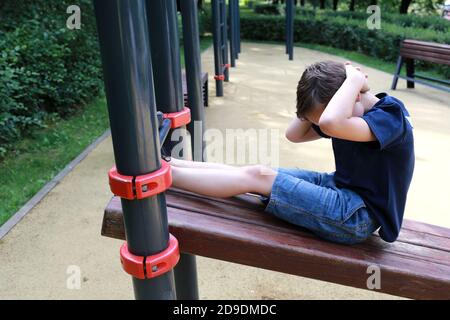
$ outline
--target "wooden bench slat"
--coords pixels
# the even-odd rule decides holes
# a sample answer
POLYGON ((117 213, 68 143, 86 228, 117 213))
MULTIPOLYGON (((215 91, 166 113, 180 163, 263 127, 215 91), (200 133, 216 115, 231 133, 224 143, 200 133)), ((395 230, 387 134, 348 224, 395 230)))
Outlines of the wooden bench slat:
MULTIPOLYGON (((259 201, 253 197, 244 195, 239 198, 221 199, 212 199, 187 193, 171 190, 166 193, 167 203, 168 207, 183 208, 187 210, 196 212, 200 214, 214 215, 223 219, 232 219, 244 223, 248 223, 263 226, 269 224, 274 228, 286 233, 294 232, 295 233, 303 231, 300 227, 294 227, 290 224, 265 213, 260 212, 263 208, 259 201), (234 209, 230 214, 229 210, 230 206, 234 209)), ((449 232, 444 228, 429 225, 408 220, 405 220, 402 230, 396 243, 392 244, 388 244, 393 251, 399 243, 404 242, 407 244, 445 251, 445 248, 450 248, 450 239, 447 237, 449 232), (438 234, 431 234, 433 232, 438 234)), ((120 198, 113 198, 108 208, 121 213, 120 198)), ((441 260, 446 256, 450 266, 450 254, 442 256, 439 252, 436 257, 430 257, 428 258, 441 260)), ((307 231, 304 231, 305 234, 311 234, 307 231)), ((413 255, 419 254, 416 251, 413 255)))
POLYGON ((450 239, 450 229, 445 228, 440 226, 433 225, 417 221, 406 219, 405 219, 403 223, 402 228, 408 230, 413 230, 418 232, 436 236, 440 237, 444 237, 450 239))
POLYGON ((446 56, 450 55, 450 48, 442 48, 424 47, 419 45, 410 44, 406 45, 402 45, 399 51, 406 50, 404 51, 413 50, 424 52, 431 52, 441 54, 445 56, 446 56))
MULTIPOLYGON (((244 195, 239 198, 221 199, 212 199, 177 190, 169 190, 167 196, 169 222, 171 231, 180 241, 181 250, 190 253, 318 279, 357 287, 365 288, 367 278, 366 269, 368 265, 373 264, 380 266, 382 273, 382 291, 412 298, 450 298, 450 256, 447 237, 440 240, 440 235, 449 235, 445 228, 437 228, 436 232, 432 226, 413 222, 406 223, 405 236, 406 241, 398 241, 393 244, 387 244, 374 236, 367 242, 353 246, 344 246, 323 241, 300 228, 293 226, 271 216, 260 212, 262 207, 255 197, 244 195), (424 236, 418 241, 421 245, 410 243, 421 229, 425 231, 424 236)), ((102 230, 102 235, 124 239, 123 221, 120 199, 114 197, 106 209, 102 230)))
POLYGON ((440 49, 445 49, 450 50, 450 44, 446 44, 431 42, 421 41, 417 40, 405 39, 402 43, 402 44, 407 45, 416 45, 424 47, 430 47, 440 49))
POLYGON ((432 51, 426 51, 414 48, 401 48, 400 52, 402 56, 406 54, 411 55, 415 55, 419 57, 427 57, 438 59, 445 61, 449 61, 450 59, 450 51, 446 54, 438 52, 432 51))
POLYGON ((401 56, 407 58, 416 59, 443 64, 449 65, 450 63, 450 54, 448 55, 444 55, 436 53, 419 51, 415 50, 401 50, 400 53, 401 56))
MULTIPOLYGON (((233 219, 242 221, 248 223, 260 224, 264 225, 269 223, 274 227, 282 228, 285 233, 292 229, 292 225, 285 222, 270 215, 259 212, 257 211, 262 211, 264 207, 258 199, 251 196, 243 195, 238 198, 220 199, 213 199, 206 197, 198 196, 191 193, 186 193, 182 191, 174 190, 169 190, 167 196, 168 206, 174 207, 176 202, 179 207, 183 207, 192 211, 201 212, 206 212, 209 214, 215 214, 224 218, 232 217, 233 219), (227 208, 222 205, 232 206, 234 209, 232 216, 225 212, 227 208)), ((423 233, 424 226, 420 231, 412 229, 403 228, 401 233, 397 242, 405 242, 411 244, 437 249, 446 248, 450 248, 450 238, 423 233)), ((427 230, 432 231, 430 224, 427 230)), ((447 232, 450 236, 450 231, 447 232)))

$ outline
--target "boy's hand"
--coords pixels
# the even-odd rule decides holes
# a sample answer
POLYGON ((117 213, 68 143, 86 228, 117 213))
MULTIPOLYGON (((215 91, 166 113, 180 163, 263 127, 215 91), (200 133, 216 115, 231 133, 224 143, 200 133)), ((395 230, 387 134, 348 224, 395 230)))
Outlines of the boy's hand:
POLYGON ((345 64, 346 71, 346 75, 347 79, 350 79, 358 88, 359 92, 364 93, 368 91, 369 91, 369 89, 367 79, 367 75, 363 73, 359 67, 354 67, 348 60, 345 64))
POLYGON ((359 100, 361 92, 365 92, 369 89, 367 84, 366 75, 349 63, 345 64, 347 78, 331 99, 319 119, 319 125, 322 131, 329 136, 346 140, 362 142, 375 141, 376 139, 368 124, 363 118, 359 117, 353 116, 353 112, 356 101, 359 100))

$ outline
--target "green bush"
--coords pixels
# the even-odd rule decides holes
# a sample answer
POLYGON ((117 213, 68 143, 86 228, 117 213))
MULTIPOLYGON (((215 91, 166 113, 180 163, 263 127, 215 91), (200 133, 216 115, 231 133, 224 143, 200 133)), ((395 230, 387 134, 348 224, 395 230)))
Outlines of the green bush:
MULTIPOLYGON (((382 59, 386 61, 395 62, 398 56, 398 50, 401 41, 406 38, 450 44, 450 33, 438 33, 432 30, 427 29, 409 28, 404 28, 391 24, 384 24, 382 29, 378 30, 368 30, 365 20, 351 20, 340 17, 319 17, 311 18, 304 16, 297 16, 295 19, 294 36, 294 42, 319 44, 352 51, 359 52, 364 54, 382 59)), ((283 17, 259 15, 241 16, 241 36, 245 39, 271 41, 284 41, 285 37, 285 21, 283 17)), ((419 63, 423 68, 431 67, 435 68, 446 77, 450 77, 450 68, 447 66, 438 66, 421 62, 419 63)))
POLYGON ((206 35, 205 34, 208 32, 212 32, 212 14, 209 6, 204 6, 204 8, 200 9, 198 14, 199 20, 199 33, 201 37, 206 35))
MULTIPOLYGON (((399 27, 409 28, 409 27, 435 30, 439 32, 450 32, 450 22, 438 16, 419 16, 412 14, 406 14, 408 15, 393 13, 383 12, 381 14, 381 19, 382 27, 384 23, 397 25, 399 27)), ((370 15, 363 11, 353 11, 355 12, 346 11, 320 10, 322 11, 317 11, 315 15, 319 16, 334 17, 340 17, 348 19, 367 20, 370 15)), ((297 10, 298 13, 302 14, 302 11, 309 12, 314 12, 314 10, 297 10)))
POLYGON ((7 151, 10 144, 22 136, 30 134, 34 128, 45 125, 45 120, 55 114, 65 117, 71 114, 97 96, 102 87, 101 70, 93 9, 89 0, 79 0, 82 26, 80 30, 70 30, 65 26, 68 15, 65 11, 72 1, 51 0, 37 2, 32 0, 8 1, 1 2, 0 9, 1 15, 0 38, 0 156, 7 151))
POLYGON ((280 7, 274 4, 261 4, 259 5, 255 5, 254 7, 254 11, 256 14, 275 15, 280 15, 280 7))
MULTIPOLYGON (((413 14, 407 14, 407 15, 382 11, 381 16, 381 20, 382 24, 386 23, 390 24, 394 24, 398 26, 407 28, 411 27, 415 28, 430 29, 440 32, 450 32, 450 22, 438 16, 420 16, 413 14)), ((364 11, 344 11, 322 10, 316 10, 307 8, 297 7, 296 10, 296 16, 317 17, 329 17, 334 18, 339 17, 356 20, 362 20, 366 21, 370 15, 364 11)), ((267 4, 265 5, 259 5, 255 7, 254 12, 258 14, 271 15, 275 15, 280 14, 280 7, 276 5, 267 4)))

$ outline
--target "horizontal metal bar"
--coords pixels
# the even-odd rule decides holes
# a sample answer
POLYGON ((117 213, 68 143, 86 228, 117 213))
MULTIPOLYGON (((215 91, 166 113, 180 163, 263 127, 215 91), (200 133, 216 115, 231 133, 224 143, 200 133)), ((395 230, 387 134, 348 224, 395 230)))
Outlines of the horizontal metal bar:
POLYGON ((445 84, 450 85, 450 81, 448 81, 443 79, 435 78, 419 74, 414 74, 414 77, 418 77, 419 78, 428 80, 436 82, 445 84))
POLYGON ((428 82, 415 79, 415 78, 398 75, 398 79, 399 78, 421 84, 432 87, 436 89, 442 90, 448 92, 450 92, 450 87, 449 87, 438 85, 428 82))
POLYGON ((160 144, 163 145, 167 137, 171 127, 171 121, 168 119, 164 119, 162 124, 160 128, 159 127, 159 132, 160 144))

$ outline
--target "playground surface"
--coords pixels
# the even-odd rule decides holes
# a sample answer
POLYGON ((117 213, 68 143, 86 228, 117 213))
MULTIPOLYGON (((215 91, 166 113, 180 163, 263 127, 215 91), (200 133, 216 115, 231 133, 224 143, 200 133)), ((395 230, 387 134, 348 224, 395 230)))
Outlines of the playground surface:
MULTIPOLYGON (((101 143, 0 241, 0 299, 134 299, 130 277, 122 271, 119 260, 119 247, 122 241, 101 237, 100 231, 104 208, 112 195, 107 184, 107 172, 114 163, 111 141, 110 137, 101 143), (81 285, 79 289, 67 289, 68 266, 77 266, 81 272, 81 285)), ((320 171, 334 171, 334 162, 330 140, 325 139, 298 145, 288 142, 284 137, 284 130, 295 113, 295 91, 297 82, 305 66, 320 60, 345 60, 328 54, 301 48, 295 48, 294 61, 288 61, 284 46, 252 43, 243 43, 242 52, 235 68, 230 70, 230 82, 224 85, 224 97, 216 98, 213 76, 213 52, 211 47, 202 56, 202 67, 210 76, 210 105, 206 110, 206 128, 227 129, 262 129, 271 128, 280 130, 280 166, 302 168, 320 171)), ((450 111, 447 93, 419 85, 411 91, 401 79, 395 93, 389 90, 393 75, 363 66, 368 75, 372 91, 391 93, 403 101, 410 112, 415 129, 416 167, 404 217, 450 228, 450 202, 447 185, 450 178, 448 163, 450 156, 450 111)), ((397 297, 230 263, 197 257, 200 299, 391 299, 397 297)))

